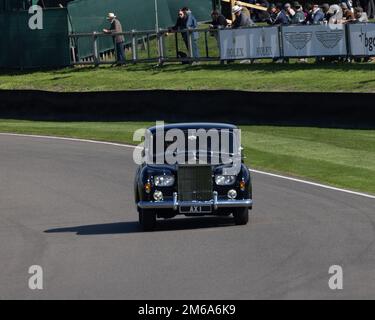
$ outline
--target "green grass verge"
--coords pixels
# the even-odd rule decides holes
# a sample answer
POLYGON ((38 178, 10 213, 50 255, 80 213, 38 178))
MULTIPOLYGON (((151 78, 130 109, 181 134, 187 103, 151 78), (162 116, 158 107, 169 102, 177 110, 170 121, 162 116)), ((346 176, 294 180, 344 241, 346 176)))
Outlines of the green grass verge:
MULTIPOLYGON (((303 127, 253 126, 242 126, 242 141, 245 148, 246 161, 251 167, 305 178, 336 186, 375 194, 375 130, 328 129, 303 127)), ((47 122, 8 120, 0 120, 0 132, 6 132, 51 135, 127 143, 133 143, 133 133, 136 129, 148 126, 152 123, 128 122, 47 122)))
POLYGON ((375 64, 370 63, 364 64, 328 64, 324 65, 310 64, 300 64, 292 63, 288 65, 284 65, 269 63, 262 63, 250 65, 239 64, 221 65, 211 63, 196 66, 173 64, 158 68, 150 64, 134 65, 114 68, 108 67, 100 67, 68 68, 60 70, 20 72, 12 71, 0 73, 0 89, 28 89, 69 92, 136 90, 161 89, 184 90, 211 90, 218 89, 256 91, 307 92, 375 92, 375 64))

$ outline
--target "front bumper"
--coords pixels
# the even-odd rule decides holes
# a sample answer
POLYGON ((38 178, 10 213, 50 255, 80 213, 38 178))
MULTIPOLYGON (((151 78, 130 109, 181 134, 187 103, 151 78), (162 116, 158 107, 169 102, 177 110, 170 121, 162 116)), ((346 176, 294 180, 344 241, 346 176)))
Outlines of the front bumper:
POLYGON ((211 205, 214 210, 221 208, 246 207, 250 207, 251 209, 253 203, 252 199, 242 199, 244 200, 232 199, 220 200, 219 201, 217 191, 213 191, 213 199, 208 201, 178 201, 178 197, 177 192, 173 193, 173 200, 153 201, 141 201, 137 204, 139 208, 144 209, 170 209, 177 210, 181 206, 198 206, 211 205))

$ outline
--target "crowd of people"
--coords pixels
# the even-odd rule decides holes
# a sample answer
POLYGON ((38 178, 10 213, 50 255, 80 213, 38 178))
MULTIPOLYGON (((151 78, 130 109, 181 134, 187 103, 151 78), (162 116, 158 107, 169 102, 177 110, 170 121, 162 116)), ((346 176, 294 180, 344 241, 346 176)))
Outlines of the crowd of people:
MULTIPOLYGON (((266 0, 244 0, 240 1, 236 1, 232 9, 232 13, 234 17, 233 21, 227 20, 225 16, 218 10, 213 10, 211 14, 212 20, 209 27, 213 29, 230 28, 234 29, 254 26, 257 23, 266 23, 270 25, 302 25, 331 24, 364 23, 375 17, 375 11, 374 0, 339 0, 339 3, 331 5, 327 3, 320 5, 316 3, 309 3, 304 6, 297 1, 290 3, 270 3, 266 0), (244 2, 264 8, 263 10, 250 8, 243 5, 244 2)), ((198 29, 198 22, 189 8, 183 7, 178 12, 178 16, 175 24, 169 31, 181 31, 182 38, 188 52, 193 58, 199 59, 199 47, 198 45, 199 33, 193 30, 198 29)), ((117 34, 114 38, 116 45, 117 61, 121 64, 125 62, 124 45, 124 37, 117 34)), ((107 18, 111 24, 110 29, 104 29, 104 33, 117 33, 122 32, 122 25, 113 13, 109 13, 107 18)), ((180 51, 179 54, 183 57, 188 55, 180 51)), ((218 39, 218 32, 212 34, 218 39)))
MULTIPOLYGON (((237 1, 231 12, 235 15, 235 19, 231 25, 232 28, 247 27, 253 26, 255 23, 264 22, 271 25, 322 24, 337 24, 367 22, 375 17, 375 13, 374 0, 366 0, 362 5, 360 1, 346 0, 341 0, 336 4, 331 4, 325 3, 321 5, 314 3, 309 3, 304 6, 297 1, 290 3, 270 3, 266 0, 245 0, 237 1), (265 8, 265 10, 249 9, 245 6, 240 5, 241 2, 252 4, 265 8)), ((228 25, 222 14, 215 9, 212 13, 213 27, 227 27, 228 25)))

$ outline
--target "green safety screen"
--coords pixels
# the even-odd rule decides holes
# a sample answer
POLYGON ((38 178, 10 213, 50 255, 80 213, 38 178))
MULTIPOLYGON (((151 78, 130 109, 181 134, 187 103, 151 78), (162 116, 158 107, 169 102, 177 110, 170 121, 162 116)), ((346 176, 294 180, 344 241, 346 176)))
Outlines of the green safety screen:
POLYGON ((43 11, 43 29, 39 30, 31 30, 29 27, 29 20, 31 16, 27 11, 13 11, 5 13, 0 13, 0 26, 1 30, 5 31, 0 39, 0 67, 5 68, 26 68, 49 67, 58 67, 70 65, 70 53, 68 33, 68 28, 67 13, 66 9, 47 9, 43 11))

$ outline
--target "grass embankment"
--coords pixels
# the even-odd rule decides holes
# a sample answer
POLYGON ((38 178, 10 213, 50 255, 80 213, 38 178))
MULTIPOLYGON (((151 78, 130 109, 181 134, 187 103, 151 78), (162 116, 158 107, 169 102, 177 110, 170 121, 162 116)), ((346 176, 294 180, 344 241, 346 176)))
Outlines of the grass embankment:
POLYGON ((351 64, 300 64, 292 63, 288 65, 283 65, 271 63, 260 63, 252 65, 247 65, 235 63, 230 65, 206 64, 196 66, 173 64, 158 68, 150 64, 134 65, 114 68, 108 67, 100 67, 68 68, 60 70, 18 72, 14 71, 0 72, 0 89, 30 89, 67 92, 132 90, 151 89, 200 90, 228 89, 254 91, 309 92, 375 92, 375 64, 371 63, 351 64))
MULTIPOLYGON (((241 126, 247 164, 254 168, 283 173, 306 178, 336 186, 375 194, 375 130, 328 129, 299 127, 255 126, 241 126)), ((139 128, 146 127, 152 123, 118 122, 46 122, 7 120, 1 120, 0 125, 0 132, 8 132, 34 134, 51 135, 127 143, 134 143, 132 139, 134 131, 139 128)))

